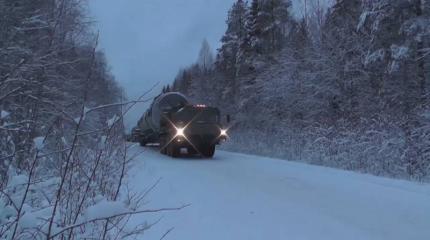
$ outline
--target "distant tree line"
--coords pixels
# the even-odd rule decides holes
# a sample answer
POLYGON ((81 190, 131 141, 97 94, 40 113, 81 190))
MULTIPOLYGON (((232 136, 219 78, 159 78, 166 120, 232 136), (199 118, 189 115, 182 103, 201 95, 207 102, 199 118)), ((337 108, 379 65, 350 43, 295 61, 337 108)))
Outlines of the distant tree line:
POLYGON ((227 27, 212 67, 197 63, 180 71, 172 85, 173 90, 182 92, 196 101, 218 106, 234 119, 231 129, 233 137, 228 149, 273 156, 382 175, 419 180, 429 180, 430 174, 430 1, 412 0, 337 0, 328 9, 321 6, 319 0, 307 1, 307 9, 302 19, 293 18, 290 0, 237 0, 228 12, 227 27))

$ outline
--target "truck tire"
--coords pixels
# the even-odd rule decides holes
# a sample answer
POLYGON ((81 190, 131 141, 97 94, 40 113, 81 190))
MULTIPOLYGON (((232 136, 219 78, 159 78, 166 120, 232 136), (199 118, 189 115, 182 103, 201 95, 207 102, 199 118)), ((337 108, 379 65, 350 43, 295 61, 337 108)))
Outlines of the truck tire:
POLYGON ((208 145, 210 146, 206 146, 202 147, 200 152, 201 152, 204 157, 208 158, 212 158, 214 156, 215 150, 215 145, 208 145))
POLYGON ((143 139, 139 141, 140 146, 145 147, 147 143, 144 139, 143 139))

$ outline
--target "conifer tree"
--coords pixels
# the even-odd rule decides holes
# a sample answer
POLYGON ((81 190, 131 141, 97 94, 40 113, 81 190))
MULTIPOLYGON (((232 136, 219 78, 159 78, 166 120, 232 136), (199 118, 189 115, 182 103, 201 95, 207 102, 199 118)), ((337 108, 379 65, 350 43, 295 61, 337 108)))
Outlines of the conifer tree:
POLYGON ((214 57, 212 51, 208 42, 206 39, 204 39, 199 53, 198 60, 197 62, 203 72, 207 72, 211 70, 212 70, 214 63, 214 57))
POLYGON ((252 48, 259 54, 270 53, 281 49, 285 35, 288 22, 292 20, 290 14, 291 0, 253 0, 248 21, 249 35, 249 40, 250 38, 252 48))
POLYGON ((227 29, 224 35, 221 40, 222 44, 217 56, 217 67, 222 71, 226 73, 231 76, 235 75, 237 68, 238 58, 240 46, 245 39, 247 35, 246 24, 247 13, 248 11, 247 6, 247 2, 241 0, 237 0, 233 5, 228 14, 227 25, 227 29))

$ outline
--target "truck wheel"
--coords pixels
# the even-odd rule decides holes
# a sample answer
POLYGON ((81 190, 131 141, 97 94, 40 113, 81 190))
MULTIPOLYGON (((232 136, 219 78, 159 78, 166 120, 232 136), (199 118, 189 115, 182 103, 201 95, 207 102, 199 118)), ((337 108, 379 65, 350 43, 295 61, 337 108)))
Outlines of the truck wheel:
POLYGON ((204 157, 211 158, 214 156, 215 150, 215 145, 211 145, 203 147, 202 146, 201 152, 204 157))
POLYGON ((145 140, 140 140, 139 142, 140 146, 145 147, 147 143, 146 142, 145 140))

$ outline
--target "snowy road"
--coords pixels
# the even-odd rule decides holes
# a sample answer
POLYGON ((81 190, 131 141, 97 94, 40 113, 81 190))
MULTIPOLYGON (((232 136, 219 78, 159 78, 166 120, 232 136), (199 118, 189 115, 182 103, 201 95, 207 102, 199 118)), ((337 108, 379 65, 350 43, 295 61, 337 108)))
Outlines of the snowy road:
POLYGON ((174 230, 164 239, 187 240, 231 240, 331 239, 377 239, 426 240, 430 239, 430 185, 421 184, 382 178, 291 162, 247 155, 218 151, 214 159, 174 159, 161 155, 155 149, 136 147, 130 153, 145 151, 135 161, 129 177, 130 186, 135 190, 142 191, 162 177, 157 187, 147 198, 147 208, 171 207, 191 203, 191 206, 180 211, 160 214, 136 216, 132 221, 154 221, 162 216, 162 220, 143 236, 143 239, 160 239, 164 232, 174 226, 174 230))

